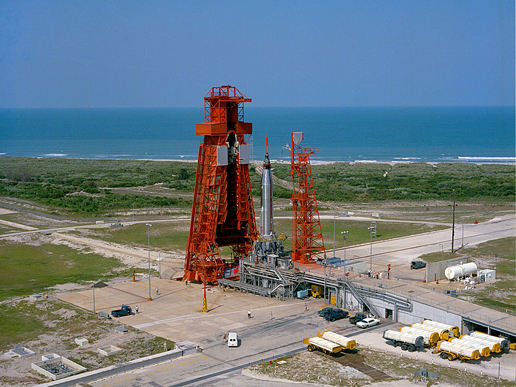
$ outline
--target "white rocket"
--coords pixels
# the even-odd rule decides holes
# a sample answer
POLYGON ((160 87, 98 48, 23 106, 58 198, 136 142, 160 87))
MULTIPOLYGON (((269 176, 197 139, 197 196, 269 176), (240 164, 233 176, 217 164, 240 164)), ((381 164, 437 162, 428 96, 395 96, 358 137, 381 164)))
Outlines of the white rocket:
POLYGON ((274 239, 273 218, 273 184, 268 149, 268 140, 266 137, 266 147, 265 158, 263 164, 263 169, 261 185, 261 215, 260 219, 261 223, 260 228, 260 234, 265 239, 274 239))

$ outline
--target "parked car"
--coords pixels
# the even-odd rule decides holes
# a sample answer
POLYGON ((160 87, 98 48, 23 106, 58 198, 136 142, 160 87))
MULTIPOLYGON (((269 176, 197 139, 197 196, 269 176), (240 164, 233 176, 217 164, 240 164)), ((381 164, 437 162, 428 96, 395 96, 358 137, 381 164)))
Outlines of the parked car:
POLYGON ((237 333, 233 332, 229 332, 228 337, 228 347, 238 347, 238 337, 237 333))
POLYGON ((380 324, 380 320, 372 318, 366 318, 356 323, 357 326, 363 329, 380 324))
POLYGON ((111 311, 111 315, 114 317, 120 317, 128 315, 131 315, 132 311, 131 307, 127 305, 123 305, 120 309, 111 311))
POLYGON ((327 314, 334 310, 335 308, 330 307, 326 307, 324 308, 319 311, 318 312, 319 315, 323 317, 327 314))
POLYGON ((418 269, 426 267, 426 263, 422 261, 412 261, 411 264, 411 269, 418 269))
POLYGON ((340 309, 333 309, 333 310, 326 314, 324 317, 327 321, 334 321, 340 319, 346 318, 348 316, 348 312, 344 310, 340 309))
POLYGON ((363 313, 359 312, 349 318, 349 322, 352 324, 355 324, 360 321, 368 317, 367 316, 367 315, 363 313))

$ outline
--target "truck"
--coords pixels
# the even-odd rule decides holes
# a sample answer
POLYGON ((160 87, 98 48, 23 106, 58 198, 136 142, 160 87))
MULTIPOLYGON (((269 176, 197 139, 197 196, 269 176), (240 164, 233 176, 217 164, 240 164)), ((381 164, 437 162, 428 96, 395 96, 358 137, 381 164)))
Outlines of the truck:
POLYGON ((111 311, 111 315, 114 317, 120 317, 124 316, 131 315, 132 311, 131 307, 127 305, 124 305, 119 309, 111 311))
POLYGON ((311 289, 312 297, 317 298, 321 298, 323 295, 323 286, 319 285, 311 285, 311 289))
POLYGON ((355 324, 360 321, 368 317, 367 316, 365 313, 357 312, 353 317, 352 315, 349 319, 349 321, 351 324, 355 324))
POLYGON ((411 352, 424 348, 424 339, 422 335, 401 332, 390 330, 386 330, 383 334, 384 339, 392 341, 394 347, 400 346, 402 350, 407 350, 411 352))
POLYGON ((460 359, 461 361, 474 360, 478 360, 480 356, 479 350, 470 347, 466 347, 443 340, 438 342, 433 354, 439 354, 442 359, 446 359, 451 361, 456 359, 460 359))

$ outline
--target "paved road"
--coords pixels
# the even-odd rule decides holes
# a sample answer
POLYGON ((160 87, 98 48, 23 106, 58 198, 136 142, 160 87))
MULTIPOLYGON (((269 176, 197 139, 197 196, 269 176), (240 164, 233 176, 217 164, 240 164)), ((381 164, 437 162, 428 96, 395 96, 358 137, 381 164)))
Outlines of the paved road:
MULTIPOLYGON (((451 251, 451 238, 452 228, 383 241, 373 241, 372 248, 373 265, 380 260, 382 264, 381 270, 385 270, 386 263, 397 264, 408 263, 413 260, 424 254, 437 252, 441 252, 441 243, 445 251, 451 251)), ((477 224, 472 224, 464 225, 464 238, 462 238, 462 227, 458 228, 456 226, 454 249, 460 247, 463 241, 466 248, 485 242, 496 239, 516 236, 516 214, 512 214, 496 218, 489 221, 477 224)), ((371 245, 370 243, 354 246, 346 249, 346 259, 363 260, 369 262, 371 245)), ((338 249, 335 256, 344 258, 344 249, 338 249)), ((334 252, 328 249, 329 254, 334 252)))
MULTIPOLYGON (((317 315, 316 311, 309 311, 298 315, 294 315, 255 324, 250 319, 248 327, 240 331, 241 345, 237 348, 229 348, 219 336, 202 339, 202 353, 186 357, 182 359, 142 369, 122 375, 91 383, 95 387, 115 386, 119 387, 142 386, 164 387, 193 386, 237 386, 242 385, 265 386, 276 386, 291 385, 293 383, 267 380, 261 380, 242 374, 242 369, 247 368, 251 364, 261 364, 262 360, 266 362, 272 359, 306 350, 306 345, 302 345, 302 338, 316 335, 317 330, 331 329, 349 337, 357 336, 366 332, 348 323, 347 318, 330 324, 317 315)), ((393 323, 385 321, 385 323, 368 331, 385 329, 393 323)), ((295 384, 302 386, 306 384, 295 384)))

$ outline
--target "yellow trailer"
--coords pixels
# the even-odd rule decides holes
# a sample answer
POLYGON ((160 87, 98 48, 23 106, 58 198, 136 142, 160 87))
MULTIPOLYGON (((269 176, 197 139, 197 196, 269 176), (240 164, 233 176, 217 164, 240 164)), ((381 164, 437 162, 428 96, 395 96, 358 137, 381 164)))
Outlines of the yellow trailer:
POLYGON ((480 358, 480 354, 478 350, 473 348, 467 347, 462 346, 454 343, 442 340, 438 342, 433 354, 439 354, 441 358, 450 360, 460 359, 461 361, 472 360, 477 360, 480 358))
POLYGON ((423 320, 421 324, 424 325, 434 326, 435 327, 448 330, 449 332, 449 337, 457 337, 457 339, 460 335, 460 332, 458 326, 454 326, 430 320, 423 320))
POLYGON ((449 338, 448 330, 440 328, 427 325, 419 324, 420 323, 415 323, 410 326, 413 328, 424 330, 432 332, 436 332, 438 333, 441 340, 448 340, 449 338))
POLYGON ((333 342, 333 343, 341 345, 343 349, 348 350, 352 350, 356 348, 356 341, 352 339, 346 337, 330 331, 319 332, 318 330, 317 334, 320 338, 333 342))
POLYGON ((317 349, 321 350, 325 353, 338 353, 344 350, 342 346, 333 342, 329 341, 319 337, 314 337, 308 338, 303 339, 303 343, 308 345, 307 349, 311 352, 317 349))

